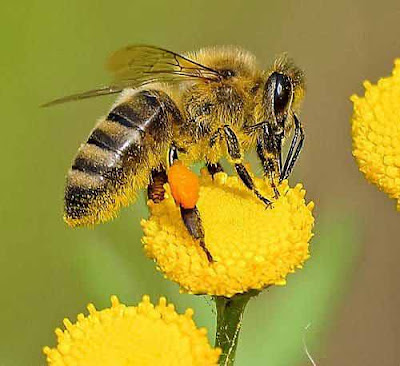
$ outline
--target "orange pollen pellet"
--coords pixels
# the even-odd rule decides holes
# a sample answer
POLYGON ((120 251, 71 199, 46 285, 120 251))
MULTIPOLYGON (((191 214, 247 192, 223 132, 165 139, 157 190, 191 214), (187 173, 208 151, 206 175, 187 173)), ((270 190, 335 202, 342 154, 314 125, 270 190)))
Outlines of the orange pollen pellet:
POLYGON ((171 193, 177 205, 179 205, 186 209, 194 208, 198 200, 199 196, 199 180, 196 174, 189 170, 183 163, 179 161, 175 161, 173 165, 169 168, 168 173, 168 182, 170 186, 171 193))

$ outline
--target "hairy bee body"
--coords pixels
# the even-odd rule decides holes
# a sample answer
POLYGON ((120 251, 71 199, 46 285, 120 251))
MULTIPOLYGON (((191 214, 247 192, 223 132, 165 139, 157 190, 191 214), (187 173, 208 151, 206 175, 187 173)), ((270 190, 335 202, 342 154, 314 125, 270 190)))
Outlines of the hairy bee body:
POLYGON ((134 197, 137 189, 144 187, 148 184, 151 171, 164 161, 164 155, 168 148, 172 137, 172 127, 180 114, 166 93, 154 90, 138 91, 128 90, 123 95, 120 100, 111 110, 105 119, 100 120, 85 143, 79 149, 68 175, 65 196, 65 219, 70 226, 93 224, 100 221, 105 221, 114 216, 120 207, 128 204, 134 197))
MULTIPOLYGON (((164 52, 161 57, 172 57, 157 72, 157 77, 133 87, 128 78, 137 71, 131 69, 132 62, 122 58, 135 57, 140 46, 123 49, 122 57, 117 53, 113 67, 117 76, 122 80, 121 95, 106 117, 100 120, 85 143, 80 147, 67 177, 64 218, 70 226, 91 225, 108 220, 116 215, 119 209, 133 201, 138 190, 154 183, 148 194, 155 202, 163 199, 163 184, 168 163, 168 153, 172 145, 180 152, 179 158, 189 163, 201 160, 209 164, 217 164, 221 157, 226 157, 235 167, 244 183, 259 196, 242 164, 244 151, 258 147, 266 153, 266 163, 271 165, 266 134, 253 126, 267 126, 276 134, 290 131, 293 125, 293 114, 298 108, 304 92, 301 72, 285 58, 278 59, 270 70, 264 71, 259 68, 253 55, 235 47, 222 47, 207 49, 181 56, 165 50, 142 46, 148 52, 164 52), (267 90, 272 72, 288 74, 291 79, 290 112, 285 112, 283 125, 274 111, 274 90, 267 90), (179 78, 170 81, 163 79, 164 73, 179 78)), ((77 99, 114 92, 119 89, 110 85, 109 90, 101 89, 62 99, 60 101, 77 99)), ((160 61, 152 61, 157 66, 160 61)), ((276 155, 274 146, 271 150, 276 155)))

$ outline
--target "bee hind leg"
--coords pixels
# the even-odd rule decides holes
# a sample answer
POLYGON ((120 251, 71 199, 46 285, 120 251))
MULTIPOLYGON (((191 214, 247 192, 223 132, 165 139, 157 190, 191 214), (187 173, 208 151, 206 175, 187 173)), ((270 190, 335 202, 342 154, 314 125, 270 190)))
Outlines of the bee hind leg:
POLYGON ((193 208, 186 209, 180 206, 180 210, 182 219, 189 233, 194 239, 199 240, 199 244, 205 253, 209 262, 211 263, 213 262, 213 258, 211 254, 207 248, 205 244, 204 237, 205 236, 200 214, 196 206, 193 208))
MULTIPOLYGON (((192 208, 185 208, 181 205, 179 205, 182 219, 183 222, 190 235, 196 240, 198 240, 200 246, 206 255, 209 262, 211 263, 213 262, 213 258, 211 254, 207 248, 205 244, 205 235, 204 230, 201 219, 200 213, 196 205, 192 208)), ((168 156, 169 164, 171 167, 175 161, 178 160, 178 150, 176 146, 172 145, 169 150, 168 156)))
POLYGON ((153 202, 158 203, 164 200, 165 190, 164 185, 168 180, 167 174, 164 167, 161 166, 157 169, 152 169, 151 174, 150 182, 147 188, 147 197, 153 201, 153 202))

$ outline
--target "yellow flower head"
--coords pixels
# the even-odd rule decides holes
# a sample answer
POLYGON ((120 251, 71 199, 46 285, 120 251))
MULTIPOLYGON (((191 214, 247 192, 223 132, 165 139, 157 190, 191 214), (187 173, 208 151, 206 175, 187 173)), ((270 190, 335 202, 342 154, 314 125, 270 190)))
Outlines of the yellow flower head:
MULTIPOLYGON (((268 208, 249 191, 237 177, 229 177, 224 173, 219 173, 214 176, 214 180, 208 175, 204 173, 200 179, 200 191, 198 205, 205 233, 205 243, 215 262, 210 263, 205 253, 190 235, 182 222, 179 209, 167 189, 166 199, 160 203, 148 202, 151 214, 149 219, 141 221, 144 232, 143 242, 147 255, 156 261, 159 269, 170 279, 178 283, 182 291, 195 294, 206 294, 230 297, 238 293, 246 292, 252 289, 262 289, 271 284, 284 285, 287 274, 302 266, 303 262, 309 257, 309 241, 312 236, 313 218, 312 213, 313 203, 305 204, 304 196, 305 192, 299 184, 291 190, 286 181, 279 186, 280 196, 273 204, 273 208, 268 208)), ((255 183, 265 197, 273 196, 272 188, 265 181, 255 178, 255 183)))
POLYGON ((217 365, 220 353, 220 349, 212 349, 207 338, 207 331, 203 328, 197 329, 192 318, 193 312, 190 308, 182 315, 177 314, 172 304, 167 305, 166 299, 161 297, 157 306, 152 305, 148 296, 144 296, 141 303, 136 307, 122 305, 114 295, 111 299, 112 307, 98 312, 91 303, 88 307, 90 315, 86 317, 79 313, 77 322, 73 324, 67 319, 63 320, 66 330, 57 329, 58 346, 54 348, 45 347, 44 352, 47 356, 48 365, 57 366, 117 366, 190 365, 217 365))
POLYGON ((379 189, 387 193, 389 196, 398 200, 398 208, 400 211, 400 59, 396 59, 392 76, 385 78, 381 78, 375 86, 368 81, 363 82, 366 90, 364 98, 353 95, 351 98, 354 104, 354 111, 352 119, 353 153, 356 159, 360 169, 365 175, 367 180, 378 186, 379 189))

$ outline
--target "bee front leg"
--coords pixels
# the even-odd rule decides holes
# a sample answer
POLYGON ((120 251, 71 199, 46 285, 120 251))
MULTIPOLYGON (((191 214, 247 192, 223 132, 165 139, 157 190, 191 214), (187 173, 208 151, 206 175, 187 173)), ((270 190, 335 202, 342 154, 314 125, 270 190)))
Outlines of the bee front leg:
POLYGON ((225 126, 224 129, 227 146, 228 153, 230 157, 234 162, 235 169, 240 178, 247 188, 251 190, 258 198, 268 206, 271 206, 272 202, 266 198, 261 195, 255 186, 252 178, 243 164, 242 161, 243 160, 239 142, 235 133, 229 126, 225 126))
POLYGON ((280 181, 288 178, 298 158, 303 146, 305 137, 304 131, 302 126, 295 113, 293 116, 295 125, 295 129, 294 134, 285 162, 284 166, 280 174, 280 181), (300 139, 296 148, 295 147, 299 138, 300 139))

